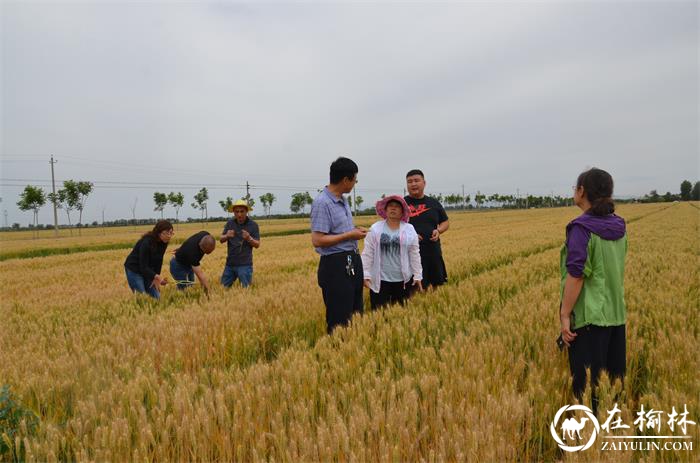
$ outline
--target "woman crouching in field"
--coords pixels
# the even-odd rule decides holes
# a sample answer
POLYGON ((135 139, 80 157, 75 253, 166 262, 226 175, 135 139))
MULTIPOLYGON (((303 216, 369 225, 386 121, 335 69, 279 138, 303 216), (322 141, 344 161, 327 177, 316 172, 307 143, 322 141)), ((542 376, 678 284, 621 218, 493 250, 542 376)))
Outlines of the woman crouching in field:
POLYGON ((160 286, 167 284, 167 278, 160 275, 163 259, 168 243, 174 234, 173 226, 168 220, 159 220, 151 231, 143 235, 135 245, 124 263, 128 285, 133 292, 145 293, 156 299, 160 297, 160 286))
POLYGON ((580 174, 575 187, 574 202, 584 212, 566 226, 566 242, 561 251, 560 265, 562 301, 560 311, 562 341, 569 347, 569 361, 575 395, 581 402, 586 384, 586 368, 590 368, 591 376, 593 411, 597 411, 597 398, 595 392, 601 370, 606 370, 612 380, 616 378, 623 380, 626 368, 626 336, 625 332, 626 312, 623 283, 626 251, 628 247, 625 222, 622 218, 614 214, 613 191, 613 180, 609 173, 597 168, 593 168, 580 174))
POLYGON ((364 241, 364 248, 361 256, 363 265, 364 285, 370 289, 370 301, 372 310, 385 305, 396 303, 403 304, 410 296, 414 286, 422 291, 422 269, 419 251, 419 239, 414 227, 408 223, 409 217, 408 205, 402 197, 396 195, 385 198, 376 203, 376 212, 383 219, 372 225, 364 241))

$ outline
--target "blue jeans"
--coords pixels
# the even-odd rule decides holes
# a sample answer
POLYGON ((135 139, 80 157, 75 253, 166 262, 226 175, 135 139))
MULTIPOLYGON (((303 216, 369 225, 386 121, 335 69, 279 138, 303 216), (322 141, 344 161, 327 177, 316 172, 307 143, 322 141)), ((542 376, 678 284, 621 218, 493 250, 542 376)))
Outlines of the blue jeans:
POLYGON ((144 277, 140 274, 129 270, 125 268, 126 276, 128 284, 131 290, 135 293, 142 293, 147 294, 155 299, 159 299, 160 295, 159 291, 152 287, 146 287, 146 283, 144 277))
POLYGON ((181 282, 186 281, 193 282, 189 284, 185 283, 177 283, 177 288, 181 290, 193 285, 195 280, 194 277, 194 273, 191 266, 185 266, 181 264, 173 257, 170 262, 170 272, 174 279, 181 282))
POLYGON ((242 287, 247 287, 252 283, 253 269, 253 265, 231 266, 226 265, 223 273, 221 277, 221 284, 225 287, 230 287, 236 279, 240 280, 242 287))

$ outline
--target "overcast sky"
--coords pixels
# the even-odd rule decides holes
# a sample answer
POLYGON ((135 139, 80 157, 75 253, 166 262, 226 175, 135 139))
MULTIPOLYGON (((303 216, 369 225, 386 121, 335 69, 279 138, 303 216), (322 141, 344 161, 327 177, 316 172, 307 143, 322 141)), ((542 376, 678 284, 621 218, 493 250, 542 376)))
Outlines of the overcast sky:
MULTIPOLYGON (((183 191, 188 201, 180 216, 198 215, 189 205, 198 187, 210 187, 210 214, 223 215, 217 200, 246 194, 241 185, 249 180, 254 198, 269 190, 279 197, 272 212, 288 212, 291 192, 308 190, 313 193, 327 183, 328 165, 338 155, 348 155, 360 165, 358 192, 370 204, 383 193, 402 193, 406 170, 423 168, 430 192, 496 193, 569 194, 579 172, 593 165, 608 170, 616 181, 616 195, 641 195, 652 189, 677 192, 682 179, 699 179, 698 2, 575 2, 430 4, 426 3, 299 4, 112 2, 0 2, 2 44, 1 194, 9 222, 30 223, 32 215, 17 210, 18 195, 25 184, 50 185, 49 155, 56 156, 56 179, 93 180, 98 187, 88 200, 84 222, 101 219, 103 207, 107 220, 131 216, 130 204, 137 198, 137 217, 153 217, 153 191, 183 191)), ((42 224, 53 220, 48 204, 39 214, 42 224)))

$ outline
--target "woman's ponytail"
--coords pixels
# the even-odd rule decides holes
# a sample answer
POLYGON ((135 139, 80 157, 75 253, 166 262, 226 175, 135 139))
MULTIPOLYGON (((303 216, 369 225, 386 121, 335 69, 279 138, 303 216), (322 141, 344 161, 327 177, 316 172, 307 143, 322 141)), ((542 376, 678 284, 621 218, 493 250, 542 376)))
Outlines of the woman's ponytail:
POLYGON ((580 174, 577 180, 577 189, 583 186, 586 197, 590 203, 592 207, 586 212, 592 215, 599 216, 605 216, 614 213, 615 207, 612 197, 613 193, 613 179, 609 173, 601 169, 596 168, 592 168, 580 174))

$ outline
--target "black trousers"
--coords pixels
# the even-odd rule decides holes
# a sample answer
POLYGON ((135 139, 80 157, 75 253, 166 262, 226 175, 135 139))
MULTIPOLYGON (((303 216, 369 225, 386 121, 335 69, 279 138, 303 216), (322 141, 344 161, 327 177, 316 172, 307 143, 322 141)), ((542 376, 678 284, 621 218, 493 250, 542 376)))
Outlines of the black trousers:
POLYGON ((626 371, 626 334, 625 325, 606 327, 590 325, 574 330, 577 336, 569 348, 569 363, 573 381, 573 392, 581 402, 587 381, 586 369, 590 367, 592 394, 592 411, 597 414, 598 399, 595 390, 602 370, 606 370, 612 382, 615 378, 623 379, 626 371))
POLYGON ((447 273, 445 264, 441 253, 439 254, 424 254, 421 249, 421 262, 423 270, 423 278, 422 283, 424 288, 426 289, 430 286, 436 287, 444 284, 447 280, 447 273))
POLYGON ((360 255, 355 252, 342 252, 321 257, 318 269, 318 283, 321 288, 326 311, 327 333, 331 333, 335 327, 340 325, 347 326, 354 313, 363 313, 363 270, 360 255), (350 264, 354 270, 354 275, 348 274, 347 267, 350 258, 350 264))
POLYGON ((372 291, 370 291, 370 297, 371 309, 374 310, 386 305, 397 303, 403 305, 404 305, 407 299, 411 297, 413 285, 413 279, 407 283, 401 282, 393 282, 381 281, 379 294, 372 291))

